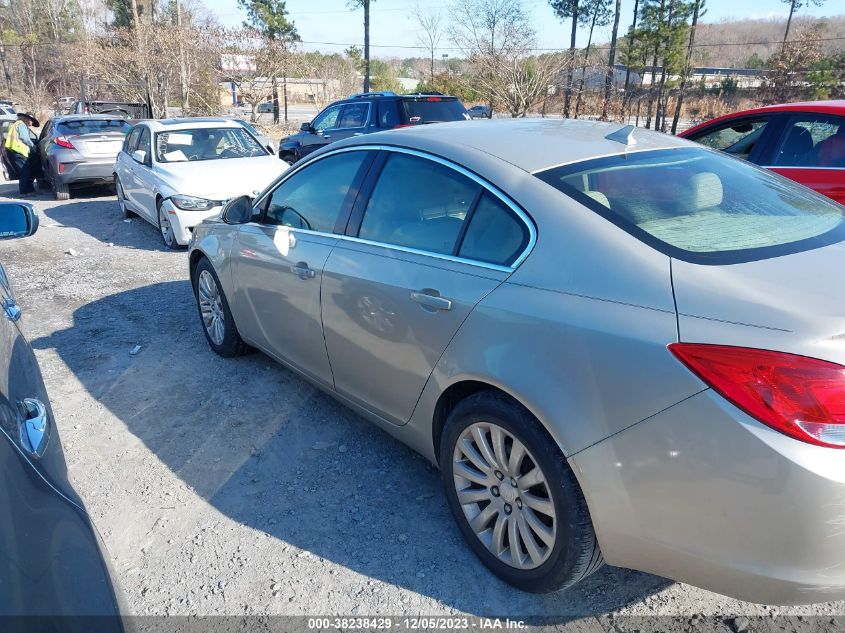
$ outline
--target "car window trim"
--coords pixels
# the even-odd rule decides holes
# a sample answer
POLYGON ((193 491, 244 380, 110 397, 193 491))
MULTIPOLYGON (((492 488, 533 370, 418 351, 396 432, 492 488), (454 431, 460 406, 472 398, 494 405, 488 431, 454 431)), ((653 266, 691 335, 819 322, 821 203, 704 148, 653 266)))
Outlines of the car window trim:
MULTIPOLYGON (((351 224, 343 238, 362 243, 370 244, 407 252, 504 271, 513 271, 527 258, 536 243, 537 237, 537 229, 529 215, 499 189, 473 172, 449 160, 433 154, 405 147, 381 144, 377 146, 385 156, 382 169, 391 152, 402 153, 438 163, 468 178, 481 187, 480 191, 468 213, 465 222, 485 191, 498 199, 515 214, 520 221, 524 223, 529 232, 529 239, 524 249, 509 267, 473 259, 463 258, 456 255, 448 255, 377 241, 359 238, 358 234, 365 210, 376 182, 381 173, 381 169, 371 176, 371 180, 365 188, 367 196, 359 196, 358 203, 361 209, 355 209, 357 222, 351 224)), ((456 243, 456 249, 460 250, 465 233, 463 229, 456 243)), ((348 148, 340 148, 333 151, 341 151, 348 148)))
POLYGON ((261 208, 263 217, 263 205, 267 204, 273 191, 285 181, 315 161, 341 153, 353 151, 377 151, 384 161, 380 164, 377 156, 357 197, 352 213, 354 217, 358 204, 366 208, 372 189, 370 185, 374 185, 390 152, 404 153, 437 162, 462 174, 478 184, 485 190, 509 208, 526 227, 529 233, 529 239, 524 249, 511 265, 503 266, 477 260, 447 255, 364 239, 349 234, 351 228, 360 228, 354 226, 351 217, 345 234, 330 233, 305 229, 295 229, 311 234, 335 237, 343 241, 372 245, 395 250, 479 267, 502 272, 514 272, 530 254, 537 242, 537 229, 532 219, 517 203, 513 201, 497 187, 473 172, 449 160, 433 154, 397 145, 375 144, 363 144, 331 149, 314 157, 284 173, 261 194, 254 207, 261 208))

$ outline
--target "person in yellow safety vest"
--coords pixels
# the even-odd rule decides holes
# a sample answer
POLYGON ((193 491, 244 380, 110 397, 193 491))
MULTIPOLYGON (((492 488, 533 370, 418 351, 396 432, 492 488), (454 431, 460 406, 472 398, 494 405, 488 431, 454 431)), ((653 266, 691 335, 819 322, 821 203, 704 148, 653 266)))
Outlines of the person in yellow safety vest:
POLYGON ((9 127, 4 146, 11 161, 14 165, 18 173, 19 195, 25 197, 34 194, 33 178, 35 157, 34 152, 34 146, 27 123, 35 127, 39 127, 39 122, 34 116, 24 113, 18 113, 16 122, 9 127))

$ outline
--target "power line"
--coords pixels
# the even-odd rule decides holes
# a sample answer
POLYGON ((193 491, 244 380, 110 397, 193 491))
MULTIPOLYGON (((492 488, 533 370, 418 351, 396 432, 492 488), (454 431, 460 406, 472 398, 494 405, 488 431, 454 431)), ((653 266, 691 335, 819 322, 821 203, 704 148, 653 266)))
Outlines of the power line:
MULTIPOLYGON (((694 44, 692 48, 699 48, 729 46, 779 45, 783 43, 782 39, 775 41, 742 42, 724 43, 704 43, 694 44)), ((430 50, 428 46, 414 45, 382 44, 375 44, 371 42, 369 47, 378 48, 388 48, 430 50)), ((342 46, 361 46, 361 43, 314 41, 301 40, 302 44, 342 46)), ((787 40, 786 44, 834 41, 843 41, 845 37, 831 37, 827 38, 819 38, 808 40, 787 40)), ((570 48, 554 48, 534 47, 525 50, 548 52, 565 52, 570 48)), ((435 50, 452 51, 463 51, 461 47, 448 47, 438 46, 435 50)), ((610 46, 591 46, 591 50, 610 50, 610 46)))
MULTIPOLYGON (((740 42, 722 43, 695 43, 692 48, 700 48, 730 46, 782 45, 782 40, 775 41, 740 42)), ((14 48, 38 46, 51 46, 80 43, 84 40, 59 40, 48 42, 11 43, 0 43, 0 48, 14 48)), ((339 42, 300 40, 302 44, 349 47, 354 46, 362 46, 362 42, 339 42)), ((370 46, 374 48, 391 48, 417 50, 432 50, 428 47, 420 45, 376 44, 371 42, 370 46)), ((838 37, 818 38, 803 40, 787 40, 787 44, 836 41, 845 41, 845 36, 838 37)), ((524 50, 544 52, 567 52, 569 48, 532 47, 524 50)), ((463 48, 438 46, 435 51, 463 51, 463 48)), ((610 50, 610 46, 590 46, 591 50, 610 50)), ((94 36, 94 40, 103 36, 94 36)), ((582 47, 576 47, 578 51, 582 47)))

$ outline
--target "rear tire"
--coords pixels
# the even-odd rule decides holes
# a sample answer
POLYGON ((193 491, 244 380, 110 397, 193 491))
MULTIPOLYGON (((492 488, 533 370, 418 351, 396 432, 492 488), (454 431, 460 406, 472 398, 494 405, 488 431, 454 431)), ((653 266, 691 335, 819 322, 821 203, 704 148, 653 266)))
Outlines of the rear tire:
POLYGON ((126 203, 125 193, 118 177, 115 175, 115 192, 122 218, 125 219, 129 219, 137 216, 134 212, 130 211, 126 203))
POLYGON ((207 342, 214 352, 223 357, 230 358, 245 354, 250 349, 240 337, 235 324, 226 298, 215 271, 207 258, 203 257, 197 263, 193 276, 193 287, 198 309, 199 317, 207 342))
POLYGON ((470 396, 458 404, 448 417, 443 431, 439 454, 441 473, 450 509, 465 539, 473 551, 494 574, 519 589, 534 593, 546 593, 570 587, 600 568, 604 563, 586 503, 577 481, 557 445, 531 413, 506 395, 495 391, 484 391, 470 396), (511 545, 511 538, 518 543, 515 552, 511 545), (497 451, 496 437, 502 438, 497 451))
POLYGON ((61 201, 65 201, 70 199, 70 193, 69 186, 60 182, 54 173, 52 181, 52 187, 55 199, 61 201))

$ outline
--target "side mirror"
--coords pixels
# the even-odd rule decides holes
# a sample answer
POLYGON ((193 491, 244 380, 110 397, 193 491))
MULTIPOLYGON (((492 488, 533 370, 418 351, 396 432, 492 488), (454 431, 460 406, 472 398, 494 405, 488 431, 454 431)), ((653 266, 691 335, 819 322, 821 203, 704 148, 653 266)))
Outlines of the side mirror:
POLYGON ((253 213, 252 199, 248 196, 240 196, 229 201, 225 206, 221 215, 222 220, 227 224, 234 225, 245 224, 251 221, 253 213))
POLYGON ((32 205, 25 203, 0 203, 0 239, 7 239, 31 236, 36 232, 39 225, 39 218, 32 205))
POLYGON ((143 150, 135 150, 132 155, 133 160, 139 163, 143 164, 147 164, 147 153, 143 150))
POLYGON ((309 133, 314 131, 314 129, 309 121, 301 124, 300 131, 309 133))

